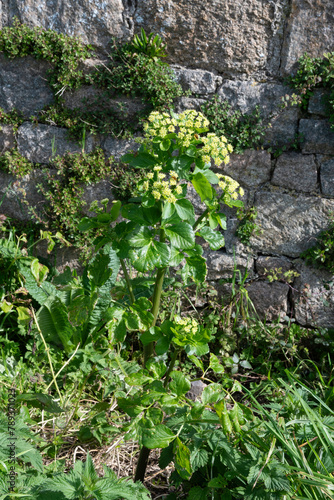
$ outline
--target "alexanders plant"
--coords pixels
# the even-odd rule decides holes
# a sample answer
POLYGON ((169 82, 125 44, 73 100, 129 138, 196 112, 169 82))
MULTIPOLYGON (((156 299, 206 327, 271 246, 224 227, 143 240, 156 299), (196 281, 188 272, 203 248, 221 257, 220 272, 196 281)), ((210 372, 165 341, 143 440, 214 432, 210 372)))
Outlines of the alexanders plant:
POLYGON ((224 237, 220 230, 226 229, 226 216, 219 210, 222 203, 230 207, 242 207, 243 190, 236 181, 229 177, 212 171, 212 161, 217 169, 223 163, 228 163, 232 147, 225 138, 208 132, 209 121, 200 113, 193 110, 187 110, 180 114, 152 112, 144 128, 144 137, 140 139, 141 146, 138 152, 123 156, 122 161, 135 168, 145 169, 147 173, 138 183, 136 196, 122 207, 119 201, 114 202, 111 209, 94 207, 98 212, 95 218, 84 218, 79 225, 81 230, 98 229, 100 234, 95 241, 96 249, 109 248, 115 253, 122 269, 126 288, 108 310, 110 340, 123 343, 128 331, 137 331, 143 347, 143 370, 130 381, 132 385, 141 384, 151 388, 140 401, 123 398, 119 398, 119 406, 131 415, 137 414, 137 410, 146 412, 141 425, 145 427, 140 433, 141 450, 135 479, 143 480, 150 448, 165 447, 175 441, 178 451, 180 446, 177 436, 163 424, 163 411, 158 408, 151 408, 153 403, 163 406, 169 388, 179 397, 184 396, 191 384, 180 372, 173 371, 176 358, 182 350, 194 360, 209 352, 210 333, 193 319, 180 316, 173 316, 159 324, 159 313, 161 294, 164 287, 168 285, 167 271, 181 266, 181 278, 185 284, 191 281, 198 283, 204 282, 207 274, 207 268, 202 246, 195 238, 200 237, 206 241, 212 250, 217 250, 224 246, 224 237), (196 215, 194 206, 187 195, 192 185, 205 208, 200 215, 196 215), (123 220, 114 224, 121 213, 123 220), (136 276, 131 275, 130 269, 135 269, 136 276), (171 361, 161 363, 162 357, 171 361))

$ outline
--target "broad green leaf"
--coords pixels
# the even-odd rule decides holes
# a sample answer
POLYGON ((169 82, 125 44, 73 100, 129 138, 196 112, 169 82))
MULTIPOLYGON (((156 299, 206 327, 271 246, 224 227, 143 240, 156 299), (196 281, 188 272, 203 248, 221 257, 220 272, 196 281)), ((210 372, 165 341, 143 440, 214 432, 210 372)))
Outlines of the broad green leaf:
POLYGON ((199 235, 205 239, 209 244, 210 248, 213 250, 218 250, 223 246, 225 245, 225 241, 223 236, 219 231, 215 231, 209 227, 204 227, 199 231, 199 235))
POLYGON ((211 200, 213 195, 213 193, 212 188, 210 183, 204 175, 200 172, 198 172, 198 173, 194 175, 192 179, 192 183, 196 191, 199 195, 201 199, 202 203, 205 200, 211 200))
POLYGON ((73 348, 71 340, 75 332, 75 331, 68 319, 68 312, 66 307, 57 296, 49 296, 45 303, 39 310, 37 314, 37 320, 40 328, 46 340, 56 341, 61 342, 64 347, 66 353, 69 354, 73 348))
POLYGON ((182 155, 180 156, 174 157, 167 162, 167 166, 168 170, 173 170, 179 175, 180 179, 188 179, 189 177, 189 173, 191 164, 193 163, 194 159, 186 155, 182 155))
POLYGON ((206 487, 207 488, 201 488, 200 486, 196 486, 190 489, 187 499, 188 500, 208 500, 209 497, 210 499, 210 489, 206 487))
POLYGON ((199 255, 195 255, 197 256, 187 257, 186 260, 187 265, 189 268, 189 272, 191 276, 194 280, 195 282, 200 283, 204 282, 207 274, 207 272, 206 259, 199 255))
POLYGON ((181 222, 164 228, 166 235, 174 247, 182 250, 185 249, 190 249, 194 247, 195 243, 195 234, 192 228, 187 222, 181 222))
POLYGON ((185 258, 184 254, 177 249, 173 246, 171 246, 170 251, 170 258, 169 265, 175 267, 179 265, 184 259, 185 258))
POLYGON ((16 310, 18 314, 18 322, 24 325, 29 324, 32 318, 30 312, 31 311, 27 308, 22 306, 18 306, 16 309, 16 310))
POLYGON ((195 448, 191 453, 190 459, 192 467, 194 471, 201 467, 205 466, 208 462, 209 460, 209 456, 208 452, 204 449, 195 447, 195 448))
POLYGON ((165 201, 162 213, 162 219, 164 220, 169 219, 174 215, 175 211, 175 205, 165 201))
POLYGON ((110 262, 109 255, 100 253, 95 256, 93 261, 89 264, 88 271, 89 275, 93 282, 96 287, 100 287, 109 279, 112 274, 112 270, 108 267, 110 262))
POLYGON ((38 259, 33 259, 30 267, 32 274, 36 280, 39 284, 45 279, 47 274, 49 270, 48 268, 40 263, 39 263, 38 259))
POLYGON ((146 364, 146 367, 150 372, 151 370, 156 378, 161 379, 167 371, 167 367, 165 362, 161 360, 160 361, 156 361, 152 358, 150 358, 146 364))
POLYGON ((210 363, 209 368, 211 368, 212 369, 214 373, 224 373, 224 368, 220 363, 218 357, 212 353, 210 353, 210 363))
POLYGON ((149 449, 161 448, 165 448, 174 440, 176 436, 174 434, 169 428, 162 424, 160 424, 152 428, 147 428, 143 429, 143 434, 142 438, 143 446, 149 449))
POLYGON ((168 265, 169 259, 169 248, 167 244, 158 242, 152 240, 149 244, 139 249, 132 249, 130 252, 131 259, 134 267, 139 271, 144 272, 155 269, 153 267, 164 267, 168 265))
POLYGON ((205 405, 206 404, 214 403, 224 398, 225 394, 223 390, 221 385, 217 383, 211 383, 205 387, 202 393, 202 401, 205 405))
POLYGON ((170 375, 172 379, 169 385, 170 390, 176 394, 177 396, 181 396, 185 394, 190 390, 191 386, 189 379, 184 376, 182 372, 177 371, 173 371, 170 375))
POLYGON ((141 248, 150 244, 153 238, 153 235, 147 226, 142 227, 139 226, 132 231, 129 236, 128 239, 130 245, 135 248, 141 248))
POLYGON ((83 217, 79 223, 78 226, 78 230, 83 232, 93 228, 97 228, 99 225, 96 218, 83 217))
POLYGON ((143 345, 147 345, 154 341, 155 341, 159 340, 162 336, 163 335, 159 327, 152 327, 147 331, 143 333, 140 337, 140 339, 143 345))
POLYGON ((159 144, 161 150, 164 151, 168 151, 169 147, 170 149, 171 143, 170 139, 166 138, 165 137, 161 143, 160 141, 160 146, 159 144))
POLYGON ((175 455, 174 460, 175 467, 178 473, 182 478, 186 480, 190 479, 192 473, 192 469, 190 461, 190 450, 186 445, 182 443, 178 436, 174 442, 174 451, 175 455))
POLYGON ((175 208, 177 213, 182 220, 189 222, 190 225, 193 225, 195 221, 195 217, 194 208, 192 204, 189 200, 183 198, 178 200, 175 204, 175 208))
POLYGON ((17 401, 25 401, 30 403, 33 407, 41 409, 51 413, 61 413, 65 411, 59 406, 57 402, 53 400, 51 396, 41 393, 25 393, 17 395, 17 401))
POLYGON ((148 153, 146 152, 137 152, 139 153, 131 154, 127 154, 121 157, 120 161, 124 163, 129 163, 131 166, 136 167, 147 168, 155 166, 156 162, 156 158, 148 153))

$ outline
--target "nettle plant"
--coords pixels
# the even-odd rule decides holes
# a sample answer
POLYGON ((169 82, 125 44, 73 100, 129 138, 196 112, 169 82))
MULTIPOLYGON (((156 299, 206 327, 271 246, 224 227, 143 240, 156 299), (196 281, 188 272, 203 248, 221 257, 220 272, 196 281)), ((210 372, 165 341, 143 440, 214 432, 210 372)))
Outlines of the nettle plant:
MULTIPOLYGON (((224 238, 219 229, 226 229, 226 216, 220 211, 221 203, 231 207, 243 207, 243 202, 238 198, 244 194, 238 183, 230 177, 214 173, 211 169, 212 161, 217 167, 222 163, 228 163, 232 147, 223 136, 219 137, 212 133, 208 133, 209 122, 201 113, 188 109, 181 114, 152 112, 144 128, 144 137, 140 139, 141 145, 139 152, 123 156, 122 161, 135 168, 146 169, 147 173, 138 183, 136 197, 131 199, 129 203, 122 206, 120 201, 115 201, 109 211, 105 202, 102 209, 95 204, 96 217, 82 219, 79 229, 84 230, 95 228, 101 233, 95 241, 96 248, 116 255, 124 278, 124 288, 116 283, 117 299, 108 310, 108 325, 110 343, 122 343, 130 331, 139 332, 139 338, 143 347, 143 368, 126 379, 129 386, 140 386, 142 392, 118 398, 118 405, 135 420, 141 450, 135 479, 143 480, 150 449, 172 446, 175 453, 174 461, 181 477, 189 477, 191 466, 189 460, 189 449, 180 441, 179 434, 163 423, 166 415, 171 414, 190 388, 190 381, 181 371, 174 371, 176 359, 183 350, 196 367, 203 366, 199 358, 209 353, 210 333, 192 317, 171 313, 169 319, 159 322, 159 310, 162 291, 175 279, 178 268, 184 285, 194 282, 198 284, 205 282, 207 271, 202 245, 197 243, 196 236, 202 237, 209 245, 212 250, 219 250, 224 244, 224 238), (193 204, 187 197, 187 192, 191 184, 205 206, 202 214, 196 217, 193 204), (121 214, 123 220, 112 225, 121 214)), ((214 364, 219 365, 217 358, 211 354, 214 364)))

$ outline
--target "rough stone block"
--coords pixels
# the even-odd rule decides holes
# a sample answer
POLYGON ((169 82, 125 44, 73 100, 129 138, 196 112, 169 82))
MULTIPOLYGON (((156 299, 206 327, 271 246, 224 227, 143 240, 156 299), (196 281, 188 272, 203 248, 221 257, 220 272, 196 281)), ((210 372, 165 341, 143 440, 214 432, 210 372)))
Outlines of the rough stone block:
POLYGON ((292 268, 292 264, 291 261, 283 257, 261 256, 256 260, 256 270, 259 275, 266 275, 266 270, 269 271, 275 269, 281 269, 283 274, 284 273, 292 268))
POLYGON ((282 255, 294 257, 298 257, 301 252, 311 247, 314 243, 314 238, 323 230, 328 226, 329 216, 330 212, 334 210, 334 201, 317 197, 313 197, 302 195, 298 195, 284 194, 276 192, 260 192, 256 194, 255 205, 258 211, 257 223, 264 232, 260 235, 251 237, 251 245, 253 249, 267 254, 282 255))
POLYGON ((293 292, 293 299, 296 321, 302 325, 307 326, 330 328, 334 328, 334 291, 333 286, 328 286, 328 282, 333 282, 333 276, 326 270, 315 269, 310 266, 307 266, 301 261, 294 264, 300 275, 294 282, 294 286, 300 293, 293 292))
POLYGON ((126 140, 116 139, 112 137, 108 136, 106 138, 102 139, 101 146, 107 156, 113 156, 117 161, 124 155, 130 152, 139 150, 140 145, 133 140, 134 139, 126 140))
POLYGON ((15 136, 13 131, 13 127, 9 125, 4 125, 0 124, 0 154, 1 154, 15 146, 15 136))
POLYGON ((218 83, 221 83, 221 78, 212 73, 208 71, 200 70, 195 70, 184 68, 177 66, 171 66, 174 72, 177 80, 182 86, 186 90, 190 90, 194 94, 210 94, 215 93, 218 83))
POLYGON ((317 168, 314 157, 313 155, 302 155, 298 153, 292 152, 290 153, 284 153, 278 158, 271 183, 275 185, 287 188, 310 193, 317 191, 317 168))
POLYGON ((290 6, 290 11, 287 22, 282 50, 282 57, 281 74, 286 75, 296 68, 296 63, 301 56, 306 52, 313 57, 321 57, 323 54, 334 50, 334 34, 333 29, 334 9, 334 5, 331 1, 325 0, 292 0, 290 6))
POLYGON ((227 100, 233 107, 238 109, 245 113, 249 113, 259 106, 260 114, 263 120, 263 124, 269 126, 266 131, 265 141, 265 145, 283 145, 293 140, 297 131, 300 110, 296 107, 281 110, 282 97, 293 92, 291 88, 277 83, 258 83, 255 81, 236 81, 226 80, 218 90, 218 94, 222 100, 227 100))
POLYGON ((57 0, 17 0, 10 0, 9 7, 3 9, 3 15, 0 21, 2 26, 11 24, 13 16, 17 16, 20 21, 31 26, 37 26, 74 36, 80 37, 84 43, 90 43, 102 50, 106 50, 113 36, 126 41, 133 35, 133 22, 132 17, 137 3, 127 0, 66 0, 65 2, 57 0))
POLYGON ((320 171, 320 178, 321 190, 322 194, 326 195, 327 196, 334 197, 334 159, 331 159, 321 164, 320 171))
POLYGON ((234 266, 241 271, 242 277, 247 270, 248 274, 248 277, 252 277, 254 274, 253 269, 254 265, 254 261, 252 257, 249 257, 248 259, 235 256, 218 251, 219 252, 208 252, 206 256, 207 258, 207 265, 208 271, 207 280, 215 280, 231 278, 233 276, 234 266))
POLYGON ((117 118, 128 121, 133 121, 138 113, 143 111, 148 106, 139 98, 132 98, 132 99, 125 97, 111 98, 109 94, 106 92, 93 86, 88 86, 83 86, 75 91, 68 91, 63 94, 65 106, 71 109, 78 109, 82 111, 94 111, 98 112, 104 110, 109 110, 114 113, 117 118))
POLYGON ((326 117, 329 113, 329 108, 328 110, 329 105, 328 100, 330 93, 323 89, 315 89, 314 94, 310 98, 308 106, 308 113, 326 117))
POLYGON ((243 186, 250 188, 255 188, 270 180, 271 172, 271 155, 267 151, 261 150, 258 151, 254 150, 247 150, 241 155, 231 154, 230 161, 227 165, 221 164, 218 170, 238 181, 243 186))
POLYGON ((88 216, 92 216, 97 215, 93 212, 89 212, 89 208, 92 202, 96 200, 100 201, 107 198, 109 199, 108 210, 112 205, 112 201, 114 198, 111 191, 112 187, 109 180, 106 179, 94 184, 83 186, 84 188, 83 200, 86 202, 86 206, 82 210, 84 215, 88 216))
POLYGON ((287 315, 288 309, 288 296, 289 286, 286 284, 278 282, 269 283, 262 281, 256 281, 247 285, 248 295, 261 319, 266 319, 270 321, 274 321, 287 315))
MULTIPOLYGON (((29 122, 25 122, 18 128, 17 138, 18 152, 32 162, 46 164, 50 162, 53 156, 63 156, 66 152, 77 153, 82 151, 82 146, 68 138, 68 131, 65 129, 41 124, 37 126, 29 122), (51 147, 54 141, 54 151, 51 147)), ((93 150, 94 145, 94 141, 92 137, 86 138, 85 152, 89 152, 93 150)))
POLYGON ((0 212, 4 214, 8 217, 22 221, 28 221, 32 218, 28 210, 28 206, 23 202, 26 200, 28 204, 39 212, 44 199, 43 195, 38 192, 37 188, 37 184, 42 183, 44 177, 41 171, 36 170, 19 180, 12 175, 0 170, 0 200, 3 200, 0 208, 0 212), (25 195, 24 197, 21 190, 25 191, 25 195))
POLYGON ((14 108, 18 110, 27 118, 53 102, 54 98, 50 87, 47 82, 47 70, 52 66, 45 61, 37 60, 30 56, 21 58, 9 59, 0 53, 0 106, 5 112, 9 112, 14 108))
POLYGON ((280 51, 281 43, 280 39, 283 33, 285 15, 288 4, 288 0, 280 0, 272 1, 252 0, 248 2, 237 2, 233 0, 223 0, 211 2, 209 7, 200 0, 194 0, 190 3, 186 0, 161 0, 158 5, 156 0, 148 0, 139 3, 134 16, 135 30, 143 27, 149 32, 153 31, 162 35, 167 43, 170 62, 184 66, 201 68, 210 71, 215 70, 226 75, 234 76, 242 74, 257 74, 267 77, 278 72, 280 63, 280 51))
POLYGON ((329 122, 325 120, 301 119, 299 126, 299 133, 303 135, 304 139, 301 146, 302 148, 302 152, 306 154, 315 153, 334 155, 334 130, 330 126, 329 122))

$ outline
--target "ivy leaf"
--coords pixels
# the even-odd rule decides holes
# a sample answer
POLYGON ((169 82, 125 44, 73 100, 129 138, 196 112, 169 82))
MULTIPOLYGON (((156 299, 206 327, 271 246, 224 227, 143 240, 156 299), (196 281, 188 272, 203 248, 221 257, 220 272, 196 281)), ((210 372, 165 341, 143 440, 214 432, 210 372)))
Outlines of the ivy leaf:
POLYGON ((201 199, 202 203, 205 200, 211 200, 213 195, 213 193, 212 188, 210 183, 204 175, 200 172, 199 172, 194 175, 192 179, 192 183, 196 191, 199 195, 201 199))
POLYGON ((214 250, 218 250, 223 246, 225 245, 225 241, 223 236, 219 231, 215 231, 209 227, 205 227, 200 230, 198 234, 202 237, 208 242, 211 249, 214 250))
POLYGON ((164 228, 166 235, 169 239, 172 245, 173 246, 181 250, 186 249, 192 249, 195 245, 195 234, 192 228, 192 226, 185 222, 181 222, 164 228))
POLYGON ((176 437, 172 431, 166 426, 162 424, 158 424, 153 428, 144 428, 143 431, 142 441, 144 446, 149 449, 162 448, 166 448, 176 437))

